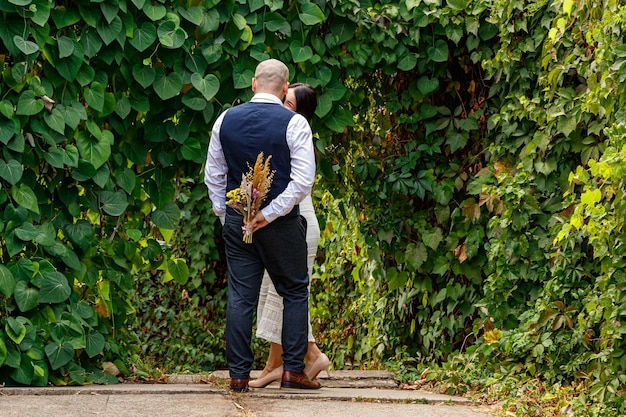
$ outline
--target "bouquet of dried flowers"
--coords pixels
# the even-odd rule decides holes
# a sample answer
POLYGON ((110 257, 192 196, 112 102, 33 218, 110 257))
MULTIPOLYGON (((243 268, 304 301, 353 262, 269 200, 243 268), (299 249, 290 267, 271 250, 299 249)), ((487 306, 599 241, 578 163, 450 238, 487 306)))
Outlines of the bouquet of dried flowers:
POLYGON ((269 166, 271 155, 264 160, 263 152, 260 152, 253 167, 248 164, 249 169, 247 173, 242 175, 242 180, 239 188, 234 189, 228 192, 226 196, 227 199, 226 204, 244 217, 243 236, 243 241, 251 244, 253 231, 248 227, 251 221, 259 211, 261 206, 265 199, 273 181, 274 171, 270 171, 269 166))

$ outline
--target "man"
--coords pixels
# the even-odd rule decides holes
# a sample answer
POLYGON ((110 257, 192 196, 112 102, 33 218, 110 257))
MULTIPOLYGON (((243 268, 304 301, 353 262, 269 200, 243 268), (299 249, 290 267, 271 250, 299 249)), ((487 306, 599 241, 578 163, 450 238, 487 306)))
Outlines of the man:
POLYGON ((205 170, 205 180, 214 211, 222 221, 229 275, 228 280, 229 293, 226 322, 226 356, 231 380, 230 389, 237 392, 247 391, 254 356, 250 346, 252 331, 253 312, 257 303, 263 271, 267 270, 277 291, 284 298, 284 315, 282 337, 284 371, 281 386, 291 388, 320 389, 319 382, 310 380, 304 373, 304 358, 307 348, 308 314, 308 293, 307 250, 305 237, 306 225, 298 210, 298 204, 310 191, 314 182, 315 162, 311 130, 305 117, 282 107, 282 101, 288 89, 288 68, 280 61, 271 58, 257 65, 251 88, 255 94, 250 102, 230 108, 220 115, 213 126, 205 170), (253 234, 252 243, 244 243, 242 233, 243 217, 225 205, 226 192, 239 187, 242 176, 255 162, 260 151, 267 157, 271 156, 271 170, 275 171, 271 188, 261 210, 249 224, 253 234))

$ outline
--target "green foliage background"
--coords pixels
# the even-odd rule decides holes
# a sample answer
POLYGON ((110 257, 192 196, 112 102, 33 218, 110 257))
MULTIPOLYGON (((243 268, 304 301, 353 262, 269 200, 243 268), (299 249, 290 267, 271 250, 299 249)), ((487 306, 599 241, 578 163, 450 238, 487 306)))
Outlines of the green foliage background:
POLYGON ((115 381, 99 367, 102 361, 113 361, 127 374, 126 364, 144 359, 169 369, 203 370, 223 366, 222 345, 225 271, 218 226, 207 199, 201 173, 212 122, 223 109, 249 99, 254 67, 269 56, 289 64, 293 82, 308 82, 318 91, 320 104, 314 122, 319 176, 314 198, 323 232, 312 288, 311 312, 322 347, 338 367, 378 367, 387 362, 448 365, 460 361, 477 373, 449 379, 457 388, 474 378, 489 386, 506 386, 509 377, 587 389, 579 403, 595 402, 619 411, 625 382, 622 218, 625 66, 624 7, 618 2, 442 0, 363 1, 199 0, 177 1, 116 0, 94 1, 0 0, 0 143, 0 257, 0 380, 10 384, 41 385, 115 381))

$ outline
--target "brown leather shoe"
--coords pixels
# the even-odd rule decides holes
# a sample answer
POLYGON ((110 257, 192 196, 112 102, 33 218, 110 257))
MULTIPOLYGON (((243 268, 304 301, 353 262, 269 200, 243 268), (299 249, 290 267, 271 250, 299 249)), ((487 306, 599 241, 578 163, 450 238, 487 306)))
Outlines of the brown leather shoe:
POLYGON ((281 386, 281 388, 313 389, 317 389, 321 388, 321 384, 317 381, 310 380, 308 376, 304 373, 297 373, 289 371, 283 371, 281 386))
POLYGON ((249 390, 248 385, 250 378, 238 379, 232 379, 231 377, 230 385, 230 389, 231 391, 241 393, 246 392, 249 390))

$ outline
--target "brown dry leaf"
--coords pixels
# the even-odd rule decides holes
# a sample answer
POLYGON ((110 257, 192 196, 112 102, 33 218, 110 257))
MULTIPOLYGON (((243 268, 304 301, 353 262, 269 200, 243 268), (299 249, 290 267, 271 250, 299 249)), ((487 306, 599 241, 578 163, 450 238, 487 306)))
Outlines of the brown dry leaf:
POLYGON ((114 363, 110 362, 104 362, 102 363, 103 371, 104 373, 112 375, 119 375, 120 373, 119 369, 117 367, 114 363))
POLYGON ((455 255, 459 261, 461 263, 462 263, 466 260, 467 260, 466 248, 465 243, 461 243, 455 250, 455 255))

